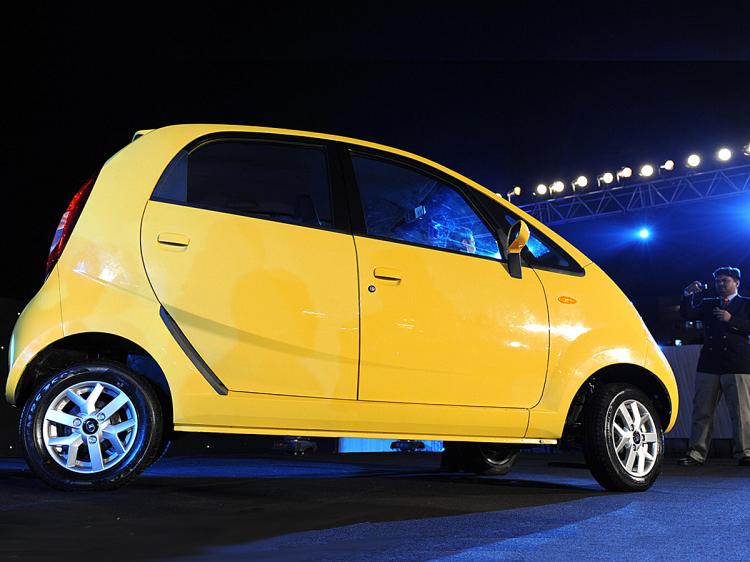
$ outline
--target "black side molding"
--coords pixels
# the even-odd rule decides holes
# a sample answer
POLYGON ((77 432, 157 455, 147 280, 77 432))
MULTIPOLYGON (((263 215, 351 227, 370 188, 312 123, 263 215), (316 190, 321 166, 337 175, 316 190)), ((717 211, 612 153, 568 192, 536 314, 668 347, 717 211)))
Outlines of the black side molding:
POLYGON ((162 305, 160 308, 160 316, 165 325, 180 347, 201 374, 216 392, 220 395, 227 395, 229 391, 206 363, 191 344, 172 318, 162 305))

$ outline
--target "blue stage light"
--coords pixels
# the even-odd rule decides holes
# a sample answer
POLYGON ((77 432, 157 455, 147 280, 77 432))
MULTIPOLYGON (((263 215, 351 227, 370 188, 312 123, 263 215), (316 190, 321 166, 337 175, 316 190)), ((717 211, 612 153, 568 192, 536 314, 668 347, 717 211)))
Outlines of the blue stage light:
POLYGON ((638 234, 641 239, 648 239, 650 236, 650 230, 646 228, 643 228, 639 230, 638 234))

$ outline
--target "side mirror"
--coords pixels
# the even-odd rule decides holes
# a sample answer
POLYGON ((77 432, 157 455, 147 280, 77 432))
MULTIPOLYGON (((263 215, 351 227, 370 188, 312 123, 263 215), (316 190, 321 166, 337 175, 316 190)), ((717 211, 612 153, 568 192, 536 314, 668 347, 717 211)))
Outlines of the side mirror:
POLYGON ((508 269, 511 276, 515 278, 522 278, 521 258, 520 253, 526 245, 530 236, 530 232, 528 227, 525 222, 519 220, 511 227, 508 233, 507 243, 508 249, 508 269))

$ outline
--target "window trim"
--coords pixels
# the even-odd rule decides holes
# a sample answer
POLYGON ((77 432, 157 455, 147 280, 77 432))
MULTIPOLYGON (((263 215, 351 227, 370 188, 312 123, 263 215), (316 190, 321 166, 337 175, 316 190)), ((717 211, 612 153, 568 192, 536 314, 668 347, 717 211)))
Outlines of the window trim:
POLYGON ((455 254, 467 257, 483 259, 499 264, 507 264, 507 248, 506 241, 497 239, 497 229, 493 227, 494 222, 490 220, 484 208, 477 205, 476 201, 467 192, 470 188, 450 176, 420 162, 398 155, 362 146, 342 143, 339 152, 342 163, 349 202, 353 234, 362 237, 455 254), (470 254, 456 250, 372 234, 367 232, 363 206, 354 168, 353 159, 354 155, 358 155, 402 167, 412 169, 418 173, 429 176, 447 185, 455 191, 475 214, 495 240, 501 253, 500 259, 480 254, 470 254))
POLYGON ((154 186, 149 200, 170 204, 262 220, 293 226, 352 235, 350 210, 347 201, 347 189, 344 182, 340 159, 338 155, 337 143, 324 139, 267 133, 249 133, 229 131, 207 134, 192 140, 178 151, 168 162, 154 186), (172 163, 185 151, 189 155, 203 146, 219 142, 239 142, 260 143, 270 145, 295 146, 322 150, 326 162, 332 219, 332 226, 304 224, 279 220, 260 214, 230 210, 214 206, 178 201, 155 196, 156 189, 172 163))

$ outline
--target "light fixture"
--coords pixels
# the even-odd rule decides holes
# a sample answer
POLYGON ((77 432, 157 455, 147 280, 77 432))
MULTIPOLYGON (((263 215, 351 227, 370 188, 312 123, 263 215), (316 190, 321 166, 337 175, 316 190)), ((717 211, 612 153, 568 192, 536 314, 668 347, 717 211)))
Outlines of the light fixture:
POLYGON ((653 175, 655 170, 654 171, 654 167, 650 164, 644 164, 640 169, 639 175, 643 177, 649 177, 653 175))
POLYGON ((721 161, 725 162, 731 159, 732 154, 731 150, 725 147, 720 148, 717 153, 717 158, 721 161))
POLYGON ((639 230, 638 235, 640 238, 644 240, 649 238, 650 236, 650 230, 647 228, 643 228, 639 230))
POLYGON ((538 184, 536 188, 536 194, 541 195, 546 195, 548 191, 548 187, 544 184, 538 184))
POLYGON ((690 154, 686 162, 688 167, 693 168, 697 167, 700 165, 701 161, 701 157, 697 154, 690 154))
POLYGON ((618 182, 619 181, 624 178, 625 179, 632 177, 633 169, 627 166, 623 166, 625 167, 620 168, 616 174, 616 178, 618 182))
POLYGON ((512 190, 507 193, 507 197, 510 202, 513 196, 520 196, 521 192, 521 187, 519 186, 514 186, 512 190))
POLYGON ((748 156, 750 156, 750 142, 743 147, 743 153, 748 156))
POLYGON ((664 162, 660 167, 662 169, 669 172, 673 171, 675 167, 675 163, 673 160, 669 159, 664 162))
POLYGON ((606 172, 601 175, 597 177, 597 181, 598 185, 601 185, 601 183, 607 184, 607 185, 611 184, 614 180, 614 175, 610 172, 606 172))
POLYGON ((559 193, 563 191, 565 187, 565 184, 560 180, 555 180, 550 186, 550 191, 554 193, 559 193))
POLYGON ((578 187, 579 188, 585 188, 588 184, 588 180, 586 176, 580 175, 572 182, 573 191, 574 190, 578 187))

